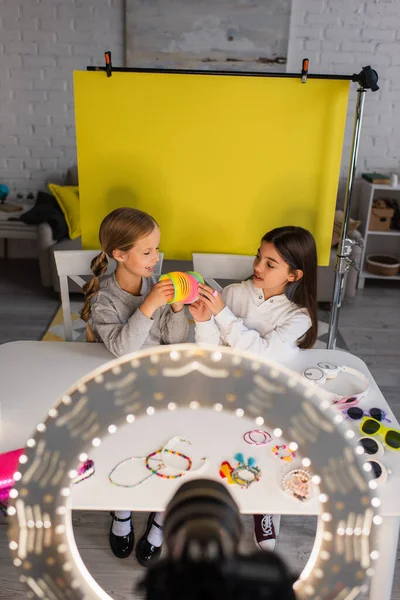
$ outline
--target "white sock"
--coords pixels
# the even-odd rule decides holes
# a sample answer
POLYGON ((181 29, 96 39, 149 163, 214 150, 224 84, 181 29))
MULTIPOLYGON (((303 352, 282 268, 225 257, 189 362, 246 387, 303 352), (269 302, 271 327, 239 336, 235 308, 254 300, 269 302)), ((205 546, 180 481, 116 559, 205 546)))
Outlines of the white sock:
MULTIPOLYGON (((129 534, 131 530, 131 524, 130 520, 122 522, 117 521, 113 519, 112 533, 118 536, 125 536, 129 534)), ((114 511, 115 516, 119 519, 126 519, 130 517, 131 513, 130 511, 114 511)))
MULTIPOLYGON (((156 547, 160 547, 163 542, 163 531, 157 527, 153 525, 151 528, 147 539, 149 543, 156 547)), ((165 513, 161 512, 156 514, 154 521, 156 523, 162 527, 164 520, 164 514, 165 513)))
POLYGON ((280 536, 279 535, 280 529, 281 515, 274 515, 276 514, 272 515, 272 520, 273 520, 276 537, 280 536))

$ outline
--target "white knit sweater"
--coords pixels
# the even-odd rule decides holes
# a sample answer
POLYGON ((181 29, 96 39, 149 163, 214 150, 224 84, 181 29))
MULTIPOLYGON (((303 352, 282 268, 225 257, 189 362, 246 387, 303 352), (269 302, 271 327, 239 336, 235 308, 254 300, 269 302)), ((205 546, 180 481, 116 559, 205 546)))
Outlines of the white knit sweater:
POLYGON ((254 287, 252 281, 248 280, 241 283, 228 286, 222 291, 222 297, 226 305, 224 309, 209 321, 203 322, 196 322, 195 331, 196 342, 200 344, 204 343, 228 346, 253 352, 259 356, 282 362, 289 358, 298 351, 297 340, 307 332, 311 325, 311 320, 306 309, 302 309, 293 303, 283 294, 264 300, 263 291, 254 287))

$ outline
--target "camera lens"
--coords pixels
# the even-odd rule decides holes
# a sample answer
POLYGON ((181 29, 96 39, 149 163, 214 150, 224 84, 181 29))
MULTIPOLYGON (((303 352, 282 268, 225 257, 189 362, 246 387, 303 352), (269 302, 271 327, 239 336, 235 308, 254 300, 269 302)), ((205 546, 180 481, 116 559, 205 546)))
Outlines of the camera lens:
POLYGON ((242 528, 239 511, 227 488, 217 481, 202 479, 196 479, 185 483, 180 487, 167 507, 164 525, 164 532, 165 542, 169 551, 176 557, 181 557, 188 553, 190 545, 195 546, 200 555, 207 557, 212 545, 214 554, 225 555, 236 551, 240 539, 242 528))

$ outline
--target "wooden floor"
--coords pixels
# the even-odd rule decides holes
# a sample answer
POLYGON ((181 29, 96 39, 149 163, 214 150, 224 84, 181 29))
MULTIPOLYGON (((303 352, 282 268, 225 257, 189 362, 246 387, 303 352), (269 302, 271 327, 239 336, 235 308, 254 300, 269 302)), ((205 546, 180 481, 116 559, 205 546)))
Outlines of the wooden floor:
MULTIPOLYGON (((350 351, 366 362, 396 416, 400 421, 400 286, 390 283, 383 287, 369 284, 364 290, 360 290, 355 300, 342 308, 340 316, 340 331, 350 351)), ((57 295, 43 290, 40 285, 35 261, 0 261, 0 343, 21 339, 40 339, 59 305, 57 295)), ((132 556, 125 560, 119 560, 113 557, 108 544, 109 514, 100 512, 76 511, 73 516, 74 530, 78 547, 89 571, 110 596, 118 600, 135 597, 140 598, 133 589, 143 572, 132 556)), ((300 572, 307 560, 313 544, 316 519, 304 517, 282 517, 278 548, 295 574, 300 572)), ((6 520, 0 516, 0 599, 26 599, 26 588, 19 582, 9 555, 6 534, 6 520)), ((243 552, 251 552, 254 547, 252 541, 252 519, 244 518, 245 534, 242 545, 243 552)), ((392 600, 400 600, 400 553, 398 552, 396 573, 392 596, 392 600)), ((136 537, 140 536, 145 526, 146 515, 134 513, 136 537)))

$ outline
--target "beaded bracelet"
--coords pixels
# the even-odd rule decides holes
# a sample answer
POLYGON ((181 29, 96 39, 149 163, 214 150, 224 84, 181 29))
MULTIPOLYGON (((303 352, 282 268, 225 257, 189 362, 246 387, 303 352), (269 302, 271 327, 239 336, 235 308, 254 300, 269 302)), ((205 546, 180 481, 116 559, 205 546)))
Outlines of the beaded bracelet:
POLYGON ((261 476, 261 470, 257 467, 249 467, 251 466, 241 464, 233 470, 231 476, 234 483, 246 488, 246 489, 253 483, 260 480, 261 476), (253 479, 249 480, 243 478, 238 474, 242 471, 250 472, 253 476, 253 479))
POLYGON ((277 445, 272 448, 272 453, 281 460, 288 461, 290 461, 296 457, 296 455, 287 445, 283 444, 281 445, 277 445))
POLYGON ((175 479, 179 478, 183 476, 191 469, 192 465, 192 460, 188 457, 182 453, 165 448, 156 451, 148 455, 145 459, 145 466, 152 474, 165 479, 175 479), (154 458, 152 457, 163 453, 170 454, 181 457, 187 461, 188 465, 186 470, 181 470, 178 474, 172 475, 166 475, 158 471, 165 468, 169 468, 167 464, 166 466, 162 460, 161 465, 156 469, 151 468, 148 462, 154 458))
POLYGON ((108 476, 110 483, 118 487, 131 488, 139 486, 155 475, 161 478, 168 479, 174 479, 179 478, 189 471, 198 473, 208 467, 209 458, 203 456, 201 460, 203 464, 195 470, 191 470, 192 464, 192 460, 184 454, 172 450, 167 446, 174 446, 177 442, 181 442, 191 444, 191 442, 180 436, 175 436, 168 441, 165 446, 152 453, 147 456, 135 457, 130 457, 119 462, 111 471, 108 476), (146 468, 150 471, 150 475, 133 484, 126 484, 118 483, 112 479, 113 473, 122 465, 129 461, 133 461, 136 460, 144 460, 146 468), (164 453, 180 456, 188 462, 188 465, 186 469, 179 469, 175 467, 169 466, 164 462, 163 457, 164 453), (165 475, 159 472, 162 470, 167 468, 177 472, 177 475, 165 475), (149 460, 156 461, 160 464, 154 469, 149 466, 149 460), (156 455, 162 455, 159 459, 155 458, 156 455))

